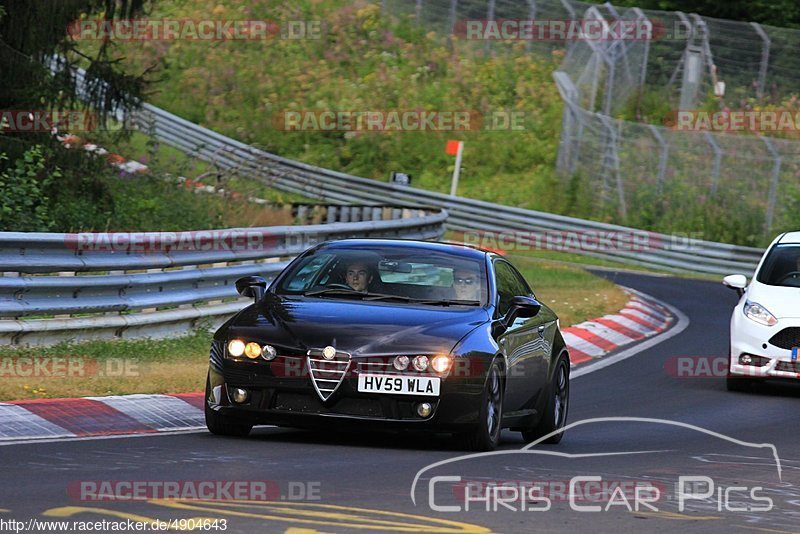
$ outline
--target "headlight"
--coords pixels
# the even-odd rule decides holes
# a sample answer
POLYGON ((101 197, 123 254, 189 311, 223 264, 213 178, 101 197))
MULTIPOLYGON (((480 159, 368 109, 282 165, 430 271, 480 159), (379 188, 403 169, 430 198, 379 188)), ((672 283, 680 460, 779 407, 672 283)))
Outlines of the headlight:
POLYGON ((231 356, 238 357, 244 353, 245 349, 245 344, 242 340, 235 339, 228 342, 228 352, 231 356))
POLYGON ((425 371, 429 365, 429 361, 427 356, 424 355, 414 356, 413 363, 413 367, 418 371, 425 371))
POLYGON ((251 359, 255 359, 262 355, 262 350, 259 344, 252 342, 246 344, 244 352, 247 357, 251 359))
POLYGON ((450 357, 446 355, 437 355, 432 358, 430 362, 430 366, 436 373, 441 374, 445 374, 450 368, 452 361, 450 357))
POLYGON ((410 361, 409 357, 404 355, 396 357, 393 362, 394 368, 401 371, 407 369, 409 365, 410 361))
POLYGON ((778 321, 766 308, 757 303, 747 301, 744 306, 743 310, 745 315, 752 320, 762 325, 771 326, 775 325, 778 321))

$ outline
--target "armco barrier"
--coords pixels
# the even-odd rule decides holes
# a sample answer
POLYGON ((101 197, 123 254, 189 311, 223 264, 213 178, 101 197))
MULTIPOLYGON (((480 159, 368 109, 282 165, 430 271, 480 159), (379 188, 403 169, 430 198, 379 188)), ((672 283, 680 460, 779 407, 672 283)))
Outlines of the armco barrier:
POLYGON ((447 213, 443 210, 430 210, 413 207, 333 206, 302 207, 296 211, 302 220, 312 210, 328 224, 181 232, 114 233, 110 234, 0 233, 0 316, 0 344, 47 344, 59 341, 106 338, 159 337, 185 332, 203 320, 214 326, 241 309, 248 301, 237 296, 234 281, 243 276, 260 275, 270 280, 295 256, 315 243, 350 237, 389 237, 427 240, 442 238, 447 213))
POLYGON ((647 234, 655 245, 641 250, 609 250, 585 248, 576 252, 604 259, 677 272, 720 274, 749 273, 753 271, 763 251, 757 248, 737 246, 701 240, 675 240, 673 236, 647 232, 615 225, 506 206, 353 176, 276 156, 210 130, 146 103, 136 117, 138 126, 161 141, 206 161, 212 161, 224 168, 236 168, 239 173, 258 179, 281 190, 298 193, 308 197, 338 202, 410 203, 448 210, 447 226, 451 229, 469 231, 517 234, 532 232, 573 232, 584 235, 614 232, 632 235, 647 234))

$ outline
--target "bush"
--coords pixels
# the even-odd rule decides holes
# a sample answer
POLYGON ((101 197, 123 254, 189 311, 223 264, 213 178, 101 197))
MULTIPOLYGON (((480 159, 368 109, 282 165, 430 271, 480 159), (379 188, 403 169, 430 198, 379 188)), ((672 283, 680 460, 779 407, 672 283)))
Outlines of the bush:
MULTIPOLYGON (((18 231, 48 231, 55 225, 49 209, 49 199, 43 192, 62 175, 59 167, 47 172, 45 159, 41 145, 35 145, 29 149, 0 175, 0 229, 18 231)), ((6 153, 0 153, 0 166, 4 166, 9 161, 6 153)))

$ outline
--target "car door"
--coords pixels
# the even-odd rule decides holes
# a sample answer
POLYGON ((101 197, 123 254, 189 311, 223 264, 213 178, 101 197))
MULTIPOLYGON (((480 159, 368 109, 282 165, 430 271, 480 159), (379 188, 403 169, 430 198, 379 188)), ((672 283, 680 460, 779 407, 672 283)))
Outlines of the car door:
MULTIPOLYGON (((528 318, 517 317, 498 337, 497 342, 508 361, 508 373, 506 381, 506 410, 510 412, 532 408, 538 393, 545 383, 555 326, 555 320, 548 324, 548 313, 528 318)), ((534 296, 526 281, 510 263, 501 259, 495 259, 494 264, 496 287, 496 305, 495 319, 500 319, 506 315, 515 296, 534 296)))

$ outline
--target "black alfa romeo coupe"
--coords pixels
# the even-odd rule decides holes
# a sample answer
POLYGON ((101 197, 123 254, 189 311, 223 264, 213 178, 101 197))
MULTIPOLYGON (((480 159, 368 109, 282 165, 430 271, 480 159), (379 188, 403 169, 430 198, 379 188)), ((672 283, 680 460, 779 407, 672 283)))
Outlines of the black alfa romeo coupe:
POLYGON ((214 434, 244 436, 257 424, 293 427, 352 426, 374 430, 409 430, 457 434, 471 450, 491 450, 497 446, 502 427, 520 431, 526 441, 560 442, 569 400, 569 356, 554 312, 538 302, 524 278, 505 258, 494 253, 459 245, 399 240, 349 239, 320 244, 299 256, 270 284, 257 275, 237 280, 237 291, 255 301, 218 329, 212 343, 205 397, 205 416, 208 429, 214 434))

